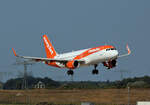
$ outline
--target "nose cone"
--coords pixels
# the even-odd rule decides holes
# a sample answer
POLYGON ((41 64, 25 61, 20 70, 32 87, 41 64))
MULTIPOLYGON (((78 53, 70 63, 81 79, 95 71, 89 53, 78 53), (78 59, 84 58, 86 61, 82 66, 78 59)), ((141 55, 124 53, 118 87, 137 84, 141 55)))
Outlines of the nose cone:
POLYGON ((117 59, 119 54, 117 50, 109 50, 111 51, 106 51, 105 56, 108 60, 113 59, 117 59))
POLYGON ((115 58, 117 58, 119 54, 117 50, 114 50, 113 54, 115 58))

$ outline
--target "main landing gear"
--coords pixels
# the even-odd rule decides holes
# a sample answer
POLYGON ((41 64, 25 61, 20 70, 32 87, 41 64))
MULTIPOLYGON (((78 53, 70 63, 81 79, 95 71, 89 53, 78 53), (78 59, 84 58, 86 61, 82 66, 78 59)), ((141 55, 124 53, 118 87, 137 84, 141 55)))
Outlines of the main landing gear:
MULTIPOLYGON (((95 63, 94 68, 92 71, 92 74, 95 75, 99 74, 99 73, 98 69, 96 69, 98 65, 96 64, 95 63)), ((70 70, 67 71, 67 74, 73 76, 74 75, 74 71, 70 69, 70 70)))
POLYGON ((70 70, 67 71, 67 74, 71 76, 71 80, 73 83, 73 77, 74 71, 70 69, 70 70))
POLYGON ((74 73, 73 70, 69 70, 68 69, 67 74, 73 76, 74 73))
POLYGON ((98 65, 96 63, 94 66, 94 70, 92 72, 93 75, 97 74, 96 75, 100 72, 96 69, 98 65))

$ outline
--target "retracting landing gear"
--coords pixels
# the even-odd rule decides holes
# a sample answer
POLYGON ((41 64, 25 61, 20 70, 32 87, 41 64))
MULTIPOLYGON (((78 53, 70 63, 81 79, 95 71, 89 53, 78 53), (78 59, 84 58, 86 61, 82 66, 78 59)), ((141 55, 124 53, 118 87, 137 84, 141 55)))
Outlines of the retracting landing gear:
POLYGON ((68 69, 67 74, 73 76, 74 73, 73 70, 69 70, 68 69))
POLYGON ((96 75, 100 72, 96 69, 98 65, 96 63, 94 66, 94 70, 92 72, 93 76, 95 73, 96 75))

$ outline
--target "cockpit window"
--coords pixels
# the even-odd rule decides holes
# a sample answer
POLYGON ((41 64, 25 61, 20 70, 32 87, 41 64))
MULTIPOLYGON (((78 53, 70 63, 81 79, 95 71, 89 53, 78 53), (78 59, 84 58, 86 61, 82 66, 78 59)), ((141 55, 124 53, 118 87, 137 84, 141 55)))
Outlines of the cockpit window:
POLYGON ((107 49, 105 50, 107 51, 112 50, 109 48, 107 49))
POLYGON ((112 50, 116 50, 116 48, 110 48, 106 49, 106 51, 112 50))
POLYGON ((111 50, 116 50, 116 48, 111 48, 111 50))

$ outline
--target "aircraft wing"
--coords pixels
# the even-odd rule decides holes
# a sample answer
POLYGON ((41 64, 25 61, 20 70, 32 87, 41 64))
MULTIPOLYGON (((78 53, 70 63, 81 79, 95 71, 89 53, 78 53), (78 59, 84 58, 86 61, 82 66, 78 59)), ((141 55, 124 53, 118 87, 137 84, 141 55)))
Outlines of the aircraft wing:
MULTIPOLYGON (((71 60, 68 59, 59 59, 55 58, 57 59, 53 58, 49 58, 35 57, 25 56, 21 56, 17 55, 17 54, 13 48, 12 48, 14 55, 17 57, 30 60, 30 61, 41 62, 47 61, 48 62, 57 62, 64 63, 64 64, 68 62, 69 61, 71 60)), ((85 63, 85 61, 83 60, 77 60, 79 59, 75 60, 78 61, 80 63, 85 63)))
POLYGON ((119 56, 117 57, 122 57, 127 56, 131 54, 131 51, 128 45, 128 43, 126 47, 126 48, 128 52, 129 53, 125 54, 119 56))

